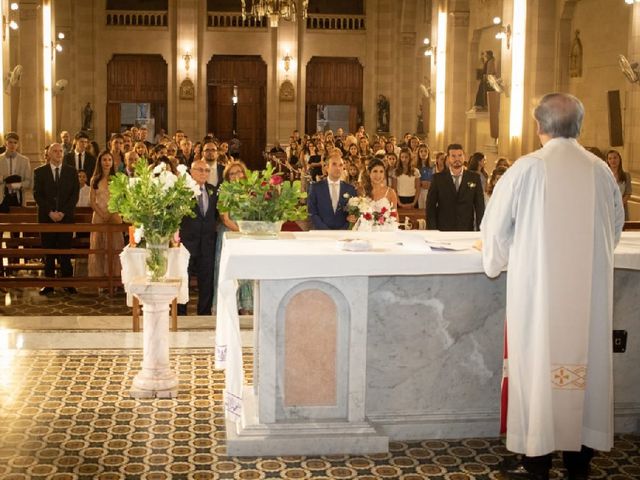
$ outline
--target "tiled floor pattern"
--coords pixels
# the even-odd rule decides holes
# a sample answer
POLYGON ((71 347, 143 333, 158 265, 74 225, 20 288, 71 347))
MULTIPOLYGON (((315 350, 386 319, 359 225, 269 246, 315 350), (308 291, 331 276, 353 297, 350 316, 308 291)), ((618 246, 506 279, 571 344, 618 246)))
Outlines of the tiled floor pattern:
MULTIPOLYGON (((441 479, 452 480, 497 479, 496 466, 506 452, 500 439, 472 439, 450 441, 391 442, 389 454, 350 456, 345 455, 310 457, 230 458, 225 456, 225 436, 221 394, 224 378, 223 372, 213 370, 211 349, 172 351, 172 364, 179 374, 180 384, 179 396, 175 399, 134 400, 128 397, 131 380, 141 364, 141 352, 115 350, 21 351, 13 356, 11 351, 0 354, 0 479, 240 479, 245 480, 270 478, 291 479, 441 479)), ((623 436, 616 439, 615 449, 596 458, 592 479, 628 480, 640 478, 640 437, 623 436)), ((250 381, 252 376, 251 349, 244 351, 245 369, 250 381)), ((556 459, 553 479, 563 478, 564 472, 556 459)))
MULTIPOLYGON (((53 294, 46 296, 39 295, 39 289, 31 288, 10 289, 0 295, 0 316, 41 316, 45 315, 54 316, 108 316, 131 315, 131 308, 127 306, 124 292, 120 291, 111 296, 105 293, 98 293, 97 288, 83 288, 79 285, 77 294, 69 295, 62 289, 56 289, 53 294)), ((192 297, 188 305, 188 313, 192 315, 196 314, 197 294, 194 288, 192 297)))

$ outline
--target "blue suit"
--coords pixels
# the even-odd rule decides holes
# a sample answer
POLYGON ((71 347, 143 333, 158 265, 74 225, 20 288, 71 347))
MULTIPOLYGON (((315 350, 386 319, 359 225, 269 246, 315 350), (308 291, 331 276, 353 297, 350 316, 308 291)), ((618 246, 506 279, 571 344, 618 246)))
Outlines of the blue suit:
POLYGON ((348 213, 347 208, 348 198, 358 195, 355 188, 351 185, 342 181, 340 183, 338 207, 334 213, 328 183, 326 179, 312 185, 308 196, 307 203, 309 215, 311 221, 314 229, 325 230, 325 229, 336 230, 342 230, 347 229, 349 225, 347 219, 348 213), (349 194, 347 199, 344 195, 349 194))

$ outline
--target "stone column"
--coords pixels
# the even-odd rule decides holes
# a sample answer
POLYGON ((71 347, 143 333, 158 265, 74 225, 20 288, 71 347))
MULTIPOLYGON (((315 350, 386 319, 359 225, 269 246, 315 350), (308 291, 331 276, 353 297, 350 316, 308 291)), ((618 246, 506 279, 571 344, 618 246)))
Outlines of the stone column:
MULTIPOLYGON (((206 106, 206 92, 198 87, 198 71, 206 66, 201 65, 199 61, 198 36, 198 25, 202 20, 199 16, 199 0, 184 0, 177 3, 175 11, 176 38, 174 43, 175 53, 175 59, 173 63, 175 67, 176 83, 174 88, 168 92, 168 98, 175 97, 176 117, 179 123, 177 127, 193 135, 198 133, 197 122, 198 104, 206 106), (186 99, 180 98, 180 86, 188 77, 195 85, 195 95, 193 99, 186 99), (188 52, 191 57, 188 71, 186 70, 184 56, 188 52)), ((196 138, 200 138, 204 135, 197 135, 196 138)), ((168 61, 170 66, 172 61, 168 61)))
POLYGON ((444 148, 449 143, 464 142, 466 130, 466 112, 472 105, 467 97, 468 91, 467 85, 469 76, 468 67, 469 14, 468 1, 459 1, 454 3, 454 9, 449 11, 449 23, 447 38, 447 83, 444 140, 444 148))
POLYGON ((169 331, 170 303, 177 296, 180 282, 158 282, 150 283, 141 280, 130 285, 129 292, 138 297, 143 309, 143 356, 142 369, 133 380, 130 395, 135 398, 146 398, 150 397, 167 398, 173 398, 177 396, 178 379, 176 373, 170 368, 169 349, 169 331))
MULTIPOLYGON (((42 66, 43 57, 42 48, 42 16, 39 0, 26 0, 20 2, 19 17, 19 30, 16 38, 16 51, 15 61, 11 66, 18 64, 23 65, 23 72, 19 92, 20 98, 17 125, 12 126, 19 133, 21 141, 21 152, 32 160, 32 165, 37 165, 41 149, 45 144, 44 127, 43 75, 42 66)), ((14 99, 13 107, 17 107, 14 99)))

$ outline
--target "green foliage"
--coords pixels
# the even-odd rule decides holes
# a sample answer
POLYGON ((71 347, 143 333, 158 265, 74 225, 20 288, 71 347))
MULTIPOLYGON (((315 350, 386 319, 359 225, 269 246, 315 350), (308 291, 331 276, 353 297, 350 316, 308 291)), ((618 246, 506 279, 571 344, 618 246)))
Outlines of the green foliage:
POLYGON ((182 220, 185 216, 194 217, 193 208, 196 202, 196 197, 198 190, 197 184, 186 172, 186 168, 181 168, 179 177, 165 170, 163 165, 155 171, 142 158, 134 165, 135 177, 130 178, 120 172, 109 182, 110 197, 108 205, 109 211, 120 213, 124 220, 138 227, 144 227, 145 236, 170 237, 178 230, 182 220))
POLYGON ((273 174, 273 168, 269 163, 264 171, 247 172, 247 178, 229 182, 223 182, 219 188, 218 207, 220 212, 229 213, 230 217, 235 220, 264 221, 290 221, 307 219, 307 212, 306 205, 300 203, 306 198, 306 193, 301 191, 300 181, 284 181, 281 176, 273 174))

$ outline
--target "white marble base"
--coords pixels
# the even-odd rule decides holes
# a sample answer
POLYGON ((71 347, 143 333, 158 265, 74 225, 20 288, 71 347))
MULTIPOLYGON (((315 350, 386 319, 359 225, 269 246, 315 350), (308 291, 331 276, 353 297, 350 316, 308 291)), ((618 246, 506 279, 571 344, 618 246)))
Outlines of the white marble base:
POLYGON ((171 398, 177 396, 178 379, 175 371, 171 368, 169 358, 169 339, 170 303, 177 296, 180 282, 149 283, 141 281, 135 281, 128 286, 130 292, 139 298, 143 311, 143 356, 142 369, 133 380, 130 395, 135 398, 146 398, 150 397, 171 398))
POLYGON ((388 451, 389 438, 385 435, 381 434, 368 422, 348 422, 325 420, 316 420, 312 422, 290 423, 260 424, 256 414, 256 398, 251 387, 245 387, 243 394, 244 404, 244 413, 241 427, 227 421, 227 455, 239 457, 248 456, 318 455, 343 454, 369 454, 388 451))

